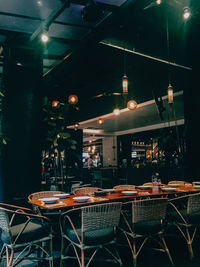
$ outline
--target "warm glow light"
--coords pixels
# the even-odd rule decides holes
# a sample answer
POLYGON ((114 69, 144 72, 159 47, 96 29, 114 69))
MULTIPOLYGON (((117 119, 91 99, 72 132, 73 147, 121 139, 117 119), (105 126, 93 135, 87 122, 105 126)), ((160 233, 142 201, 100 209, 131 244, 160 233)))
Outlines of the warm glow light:
POLYGON ((116 116, 120 115, 120 109, 119 108, 115 108, 113 111, 114 115, 116 115, 116 116))
POLYGON ((128 94, 128 78, 125 74, 122 79, 122 82, 123 94, 128 94))
POLYGON ((137 106, 137 102, 133 100, 130 100, 129 102, 128 100, 127 107, 129 110, 135 110, 137 106))
POLYGON ((40 38, 43 43, 47 43, 49 41, 49 37, 47 32, 43 32, 40 37, 40 38))
POLYGON ((52 101, 52 107, 59 107, 60 102, 55 100, 56 101, 52 101))
POLYGON ((70 95, 68 98, 68 102, 73 105, 77 103, 78 102, 78 98, 77 95, 70 95))
POLYGON ((100 125, 102 125, 104 121, 102 120, 104 119, 98 119, 97 123, 100 125))
POLYGON ((183 10, 183 16, 184 20, 186 20, 190 18, 191 14, 191 12, 189 8, 187 7, 186 6, 183 10))
POLYGON ((83 133, 91 133, 96 134, 94 133, 99 134, 103 132, 102 130, 90 129, 83 129, 83 133))
POLYGON ((162 0, 156 0, 156 4, 159 5, 162 3, 162 0))
POLYGON ((77 122, 74 126, 74 129, 77 130, 79 126, 79 124, 77 122))
POLYGON ((170 84, 168 87, 168 103, 171 104, 173 103, 173 94, 174 96, 173 92, 173 88, 170 84))

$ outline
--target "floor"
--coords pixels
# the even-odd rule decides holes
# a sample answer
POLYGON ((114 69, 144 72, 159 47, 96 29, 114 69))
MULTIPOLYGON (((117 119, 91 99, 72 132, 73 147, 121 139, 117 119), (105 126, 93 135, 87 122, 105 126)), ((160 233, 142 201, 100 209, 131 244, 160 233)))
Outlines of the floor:
MULTIPOLYGON (((167 237, 166 240, 168 246, 175 265, 177 267, 200 267, 200 239, 197 238, 194 242, 194 245, 193 245, 195 257, 193 261, 190 261, 184 239, 180 237, 167 237)), ((166 254, 158 251, 154 251, 146 249, 144 249, 138 257, 138 263, 137 267, 144 267, 148 266, 159 267, 170 267, 171 265, 166 254)), ((131 256, 130 252, 128 248, 124 246, 119 246, 119 253, 123 262, 123 266, 129 267, 133 266, 132 263, 131 256)), ((60 250, 60 242, 59 238, 56 238, 54 244, 54 267, 59 266, 60 250)), ((38 265, 33 262, 29 261, 23 261, 18 267, 34 267, 38 265)), ((65 262, 65 267, 70 266, 74 267, 78 266, 77 261, 75 260, 69 260, 65 262)), ((103 267, 109 267, 120 266, 110 262, 108 263, 103 263, 103 267)), ((90 267, 102 267, 102 261, 97 263, 91 263, 90 267)), ((101 254, 103 255, 99 255, 101 259, 105 259, 105 254, 101 254)), ((2 267, 6 267, 5 263, 1 263, 0 266, 2 267)), ((40 266, 44 267, 49 265, 41 264, 40 266)))

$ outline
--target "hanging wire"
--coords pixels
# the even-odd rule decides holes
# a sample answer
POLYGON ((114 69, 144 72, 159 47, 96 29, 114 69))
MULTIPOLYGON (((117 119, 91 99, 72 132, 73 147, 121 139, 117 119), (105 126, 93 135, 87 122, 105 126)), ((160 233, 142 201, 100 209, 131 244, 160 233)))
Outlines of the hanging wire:
POLYGON ((170 47, 169 32, 169 23, 168 16, 167 14, 166 25, 166 32, 167 46, 167 50, 168 66, 168 79, 170 85, 171 83, 171 71, 170 56, 170 47))

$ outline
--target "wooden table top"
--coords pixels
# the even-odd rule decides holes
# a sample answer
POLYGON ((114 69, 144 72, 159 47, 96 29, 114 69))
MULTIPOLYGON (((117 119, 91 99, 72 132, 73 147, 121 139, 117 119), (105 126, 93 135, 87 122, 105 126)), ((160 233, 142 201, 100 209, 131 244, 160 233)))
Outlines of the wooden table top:
POLYGON ((143 189, 139 189, 139 187, 136 187, 137 194, 133 196, 125 195, 120 191, 108 192, 106 196, 97 196, 91 195, 89 200, 87 202, 81 203, 77 202, 72 198, 79 196, 84 196, 82 195, 69 195, 67 198, 63 199, 59 199, 56 203, 50 204, 45 204, 43 201, 39 200, 31 200, 30 203, 35 205, 42 209, 52 210, 56 210, 69 209, 75 207, 86 205, 97 204, 103 203, 111 201, 120 201, 124 202, 148 197, 171 197, 175 195, 192 193, 200 191, 200 189, 197 189, 191 186, 178 186, 174 192, 166 192, 159 188, 156 191, 155 188, 143 189))

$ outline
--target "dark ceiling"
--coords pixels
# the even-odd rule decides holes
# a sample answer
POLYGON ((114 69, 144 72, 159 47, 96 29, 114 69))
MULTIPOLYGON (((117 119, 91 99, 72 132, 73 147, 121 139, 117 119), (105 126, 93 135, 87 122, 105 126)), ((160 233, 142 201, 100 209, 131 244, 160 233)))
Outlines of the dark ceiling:
MULTIPOLYGON (((191 56, 191 45, 198 37, 193 35, 194 29, 198 29, 200 18, 200 0, 163 0, 160 5, 156 5, 154 0, 100 0, 96 2, 101 12, 94 12, 86 14, 87 18, 83 18, 82 13, 88 1, 82 0, 73 0, 69 1, 59 0, 21 0, 20 2, 11 0, 0 0, 0 43, 4 46, 11 41, 14 45, 19 36, 24 35, 30 40, 36 39, 44 25, 49 25, 50 40, 43 50, 44 93, 53 98, 60 98, 65 101, 71 92, 77 94, 79 98, 79 111, 74 112, 72 121, 80 121, 111 112, 116 105, 122 107, 122 97, 111 94, 115 92, 122 92, 121 82, 125 65, 127 75, 129 79, 129 95, 133 97, 140 103, 153 98, 153 93, 159 96, 165 95, 170 79, 175 91, 185 90, 192 69, 191 56), (193 16, 186 22, 182 19, 183 7, 190 6, 193 16), (101 93, 103 97, 95 97, 101 93), (193 38, 189 42, 188 46, 188 38, 193 38), (169 61, 173 63, 169 65, 169 61)), ((3 63, 3 54, 2 52, 0 69, 2 73, 3 63)))

